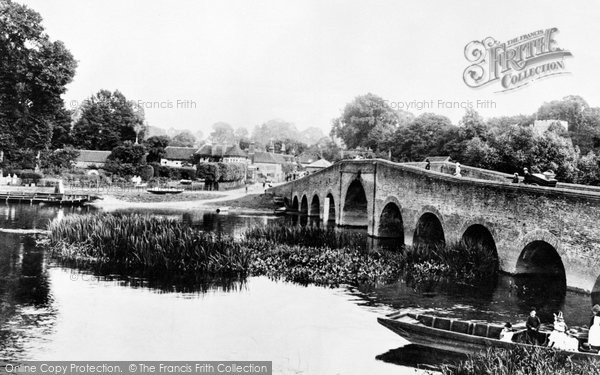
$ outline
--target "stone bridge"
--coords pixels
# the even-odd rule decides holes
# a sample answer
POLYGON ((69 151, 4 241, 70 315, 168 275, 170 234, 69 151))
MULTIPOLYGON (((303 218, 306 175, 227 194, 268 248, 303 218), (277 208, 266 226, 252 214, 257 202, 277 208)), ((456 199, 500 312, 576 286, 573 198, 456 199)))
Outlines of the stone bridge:
POLYGON ((364 226, 371 237, 396 238, 406 245, 457 242, 462 240, 477 241, 497 253, 500 270, 513 274, 546 274, 563 278, 570 289, 600 294, 600 188, 560 183, 554 188, 511 183, 511 176, 497 172, 462 166, 462 177, 453 176, 454 165, 450 163, 432 163, 432 170, 424 170, 424 163, 395 163, 385 160, 371 159, 342 161, 309 176, 268 189, 270 193, 284 197, 285 203, 301 212, 341 226, 364 226))

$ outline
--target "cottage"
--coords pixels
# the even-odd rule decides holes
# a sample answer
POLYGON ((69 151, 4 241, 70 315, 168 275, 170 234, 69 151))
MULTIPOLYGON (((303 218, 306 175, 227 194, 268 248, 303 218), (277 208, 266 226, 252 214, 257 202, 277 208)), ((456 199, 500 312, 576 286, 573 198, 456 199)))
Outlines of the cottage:
POLYGON ((111 154, 111 151, 91 150, 79 150, 79 155, 76 159, 74 165, 79 168, 97 167, 100 168, 106 164, 108 156, 111 154))
POLYGON ((161 165, 171 167, 182 167, 191 165, 190 161, 192 156, 197 152, 197 148, 183 147, 177 147, 169 146, 165 148, 165 156, 161 160, 161 165))
POLYGON ((249 161, 248 155, 236 144, 232 146, 222 145, 203 145, 195 154, 197 155, 199 162, 213 162, 236 163, 248 163, 249 161))

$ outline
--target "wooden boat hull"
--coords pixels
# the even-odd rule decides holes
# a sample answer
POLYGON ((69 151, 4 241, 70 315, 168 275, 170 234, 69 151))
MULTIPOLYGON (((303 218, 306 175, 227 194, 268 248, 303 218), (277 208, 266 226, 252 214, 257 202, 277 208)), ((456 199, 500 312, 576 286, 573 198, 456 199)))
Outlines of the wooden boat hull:
POLYGON ((185 190, 179 189, 147 189, 146 191, 153 194, 163 195, 166 194, 178 194, 183 192, 185 190))
MULTIPOLYGON (((383 318, 378 318, 378 322, 387 328, 399 335, 413 344, 440 350, 454 352, 464 354, 472 354, 493 347, 507 349, 513 349, 519 347, 532 347, 532 345, 523 343, 502 341, 498 339, 487 337, 481 331, 481 336, 474 334, 467 334, 431 327, 421 324, 397 319, 402 318, 407 314, 394 314, 389 317, 383 318)), ((565 351, 566 354, 571 355, 573 359, 584 359, 591 358, 600 359, 600 355, 591 353, 565 351)), ((475 326, 472 331, 475 332, 477 327, 475 326)), ((481 324, 482 329, 486 324, 481 324)), ((489 334, 489 324, 487 329, 489 334)), ((539 346, 543 348, 547 347, 539 346)))

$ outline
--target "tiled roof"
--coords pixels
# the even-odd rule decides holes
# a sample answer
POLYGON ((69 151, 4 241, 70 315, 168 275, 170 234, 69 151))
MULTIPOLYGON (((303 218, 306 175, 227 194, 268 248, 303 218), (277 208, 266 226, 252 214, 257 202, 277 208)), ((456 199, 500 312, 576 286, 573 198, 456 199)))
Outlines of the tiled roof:
POLYGON ((247 154, 243 151, 240 148, 237 144, 236 145, 229 147, 227 150, 223 155, 223 156, 236 157, 247 157, 247 154))
POLYGON ((212 147, 210 144, 205 144, 195 153, 203 156, 208 156, 212 155, 212 147))
POLYGON ((256 152, 253 159, 253 163, 257 163, 278 164, 283 164, 287 162, 289 162, 285 157, 284 155, 271 153, 267 152, 256 152))
POLYGON ((78 150, 80 154, 79 155, 76 160, 76 162, 99 163, 106 163, 108 157, 111 153, 111 151, 89 150, 78 150))
POLYGON ((169 146, 165 148, 165 154, 164 158, 171 160, 188 160, 197 150, 196 148, 182 147, 177 147, 169 146))

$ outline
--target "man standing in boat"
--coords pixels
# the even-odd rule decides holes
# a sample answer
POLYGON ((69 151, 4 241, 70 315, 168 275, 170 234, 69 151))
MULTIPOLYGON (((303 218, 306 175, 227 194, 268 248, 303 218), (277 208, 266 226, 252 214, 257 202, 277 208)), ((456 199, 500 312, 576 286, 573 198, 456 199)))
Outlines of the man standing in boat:
POLYGON ((539 317, 537 317, 535 308, 532 308, 529 316, 526 323, 527 331, 527 339, 529 344, 535 345, 539 344, 539 331, 541 324, 539 317))

